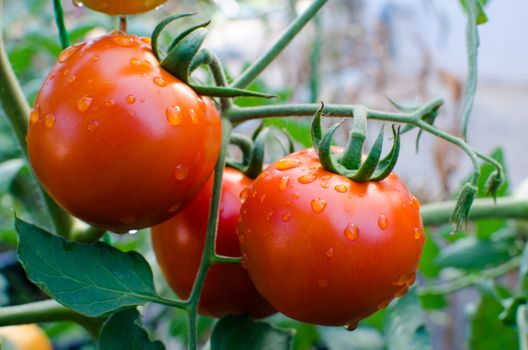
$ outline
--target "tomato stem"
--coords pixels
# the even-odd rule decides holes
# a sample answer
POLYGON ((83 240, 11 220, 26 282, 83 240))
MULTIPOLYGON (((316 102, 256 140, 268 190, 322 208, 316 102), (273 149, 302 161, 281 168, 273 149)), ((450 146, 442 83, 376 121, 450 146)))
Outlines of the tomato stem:
POLYGON ((61 44, 62 50, 70 46, 70 42, 69 35, 64 22, 64 15, 61 0, 53 0, 53 4, 56 24, 58 29, 59 39, 61 44))

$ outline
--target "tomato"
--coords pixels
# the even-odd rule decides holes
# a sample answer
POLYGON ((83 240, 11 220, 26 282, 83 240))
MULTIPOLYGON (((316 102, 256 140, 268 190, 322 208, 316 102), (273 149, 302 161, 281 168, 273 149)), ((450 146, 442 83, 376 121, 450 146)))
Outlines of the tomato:
POLYGON ((11 345, 13 345, 16 350, 52 350, 52 346, 50 341, 46 334, 37 326, 32 324, 24 325, 0 327, 0 337, 11 345))
POLYGON ((74 3, 111 15, 123 15, 136 14, 146 12, 164 4, 168 0, 74 0, 74 3))
POLYGON ((48 76, 39 92, 31 114, 27 139, 30 161, 40 182, 53 198, 71 214, 95 226, 119 232, 153 226, 170 218, 194 197, 212 173, 219 153, 221 141, 221 122, 217 111, 211 99, 200 97, 188 86, 161 68, 153 53, 148 39, 117 32, 71 47, 62 52, 57 63, 48 76))
POLYGON ((244 263, 258 291, 279 311, 294 319, 304 322, 323 325, 348 325, 352 328, 362 319, 387 305, 394 297, 403 295, 414 281, 425 238, 417 200, 394 173, 380 182, 357 183, 322 168, 315 152, 311 149, 292 154, 268 167, 242 194, 241 220, 238 227, 244 263))
MULTIPOLYGON (((213 178, 207 184, 189 206, 169 221, 152 228, 152 242, 159 264, 164 275, 169 284, 179 297, 186 299, 190 294, 199 266, 204 246, 212 190, 213 178)), ((211 267, 206 278, 199 305, 199 312, 203 314, 218 317, 228 314, 242 314, 247 313, 258 318, 268 316, 276 311, 258 294, 247 272, 239 265, 229 265, 223 264, 211 267)), ((216 250, 218 254, 226 256, 239 257, 241 253, 236 231, 236 226, 239 218, 240 202, 239 193, 253 181, 235 169, 226 168, 223 178, 218 232, 216 250)))

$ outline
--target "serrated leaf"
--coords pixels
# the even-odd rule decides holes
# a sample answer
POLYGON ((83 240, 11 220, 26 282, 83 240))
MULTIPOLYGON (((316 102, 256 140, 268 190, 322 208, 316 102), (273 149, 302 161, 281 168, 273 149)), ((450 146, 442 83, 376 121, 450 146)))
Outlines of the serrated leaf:
POLYGON ((141 305, 149 301, 155 301, 160 300, 154 288, 152 272, 146 260, 139 254, 135 252, 124 253, 113 247, 101 242, 90 245, 86 244, 70 243, 20 219, 16 219, 15 227, 19 235, 18 256, 30 280, 36 284, 48 294, 60 303, 82 314, 92 317, 98 317, 126 307, 141 305))
POLYGON ((424 350, 431 349, 431 344, 430 333, 426 327, 425 314, 416 295, 415 289, 412 289, 410 292, 390 305, 387 311, 385 319, 385 337, 388 350, 424 350))
POLYGON ((469 339, 469 349, 474 350, 507 349, 518 349, 517 333, 515 329, 504 325, 499 319, 499 315, 502 311, 503 307, 489 291, 483 290, 481 295, 481 299, 475 311, 470 317, 471 329, 469 339))
POLYGON ((435 260, 436 265, 443 268, 449 267, 472 270, 473 269, 480 269, 498 265, 508 260, 512 257, 511 250, 511 246, 507 241, 497 240, 483 240, 472 237, 469 237, 458 240, 453 244, 443 249, 439 255, 435 260))
POLYGON ((246 316, 226 316, 217 323, 213 331, 211 338, 211 350, 230 350, 234 349, 255 350, 291 350, 293 337, 291 332, 277 329, 266 323, 253 321, 246 316))
POLYGON ((145 329, 142 327, 139 312, 135 309, 127 309, 113 314, 104 324, 101 330, 98 341, 98 350, 121 350, 125 348, 128 350, 165 350, 164 345, 159 341, 151 341, 145 329))

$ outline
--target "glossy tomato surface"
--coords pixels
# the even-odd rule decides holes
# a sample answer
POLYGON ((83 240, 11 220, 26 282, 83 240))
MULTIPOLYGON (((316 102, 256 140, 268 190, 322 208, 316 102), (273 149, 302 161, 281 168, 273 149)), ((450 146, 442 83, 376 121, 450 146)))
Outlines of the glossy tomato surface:
MULTIPOLYGON (((204 246, 213 181, 212 177, 191 204, 180 213, 170 220, 152 229, 152 241, 159 264, 164 275, 169 284, 179 297, 186 299, 189 295, 197 273, 204 246)), ((214 265, 208 272, 202 293, 199 306, 199 312, 203 314, 218 317, 228 314, 248 314, 258 318, 268 316, 276 311, 257 292, 247 272, 239 265, 214 265)), ((216 250, 219 255, 237 257, 241 256, 236 230, 241 203, 239 196, 241 191, 253 181, 235 169, 226 168, 223 179, 218 232, 216 250)))
POLYGON ((46 334, 37 326, 33 324, 27 324, 29 325, 24 325, 0 327, 0 337, 11 345, 17 350, 52 350, 52 345, 46 334))
POLYGON ((323 170, 314 150, 305 150, 288 156, 267 168, 241 196, 245 201, 242 206, 239 233, 244 262, 259 292, 279 311, 296 320, 323 325, 348 325, 352 328, 360 320, 386 306, 395 297, 403 295, 414 281, 424 242, 424 235, 418 200, 411 195, 401 180, 394 173, 381 182, 354 183, 346 178, 323 170))
POLYGON ((66 49, 42 86, 31 114, 27 139, 30 160, 38 178, 50 195, 71 214, 95 226, 119 232, 153 226, 171 217, 194 197, 212 173, 220 149, 221 127, 219 115, 212 101, 199 96, 188 86, 161 68, 153 53, 148 39, 116 32, 66 49))
POLYGON ((74 0, 74 3, 80 5, 85 6, 94 10, 111 15, 123 15, 136 14, 146 12, 164 4, 168 0, 74 0))

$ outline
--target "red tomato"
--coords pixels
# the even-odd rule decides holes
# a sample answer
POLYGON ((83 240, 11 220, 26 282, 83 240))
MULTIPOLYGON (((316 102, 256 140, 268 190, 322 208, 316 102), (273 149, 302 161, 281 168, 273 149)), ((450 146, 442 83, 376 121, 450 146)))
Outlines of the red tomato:
POLYGON ((31 113, 27 141, 30 160, 38 178, 50 195, 71 214, 95 226, 119 232, 153 226, 170 218, 195 196, 213 171, 219 152, 221 140, 221 122, 217 111, 211 99, 200 97, 188 86, 161 68, 153 53, 148 39, 116 32, 69 48, 62 52, 57 63, 43 84, 31 113))
MULTIPOLYGON (((211 179, 198 195, 183 211, 167 222, 152 228, 152 239, 155 253, 162 271, 169 284, 179 297, 186 299, 190 294, 199 266, 204 246, 212 189, 213 179, 211 179)), ((229 265, 224 264, 213 266, 209 271, 203 288, 198 311, 203 314, 218 317, 228 314, 242 314, 246 313, 258 318, 267 316, 275 312, 256 290, 247 272, 239 265, 229 265)), ((240 248, 236 232, 236 226, 239 218, 240 202, 239 193, 253 181, 235 169, 226 168, 223 179, 219 221, 216 250, 218 254, 226 256, 237 257, 241 255, 240 248)))
POLYGON ((74 0, 74 3, 81 6, 85 6, 94 10, 111 15, 126 15, 146 12, 160 6, 168 0, 74 0))
POLYGON ((357 183, 322 168, 314 151, 306 150, 288 156, 267 168, 241 196, 246 199, 241 208, 241 221, 238 227, 244 263, 258 291, 279 311, 294 319, 304 322, 323 325, 354 325, 360 320, 386 306, 395 297, 403 295, 414 281, 425 238, 417 199, 411 195, 400 179, 394 173, 381 182, 357 183))

